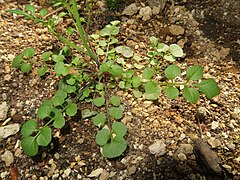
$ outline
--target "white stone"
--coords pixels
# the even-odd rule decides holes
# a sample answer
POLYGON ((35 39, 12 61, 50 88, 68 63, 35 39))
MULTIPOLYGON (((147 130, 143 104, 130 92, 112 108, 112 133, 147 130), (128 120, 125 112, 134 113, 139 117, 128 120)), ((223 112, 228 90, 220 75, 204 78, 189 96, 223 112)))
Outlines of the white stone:
POLYGON ((2 102, 0 105, 0 121, 4 121, 6 119, 8 110, 9 108, 6 102, 2 102))
POLYGON ((148 6, 144 7, 142 7, 139 12, 139 14, 142 18, 143 21, 147 21, 147 20, 151 19, 152 13, 152 11, 150 7, 148 6))
POLYGON ((7 149, 1 157, 3 162, 4 160, 6 167, 9 167, 12 163, 14 159, 12 152, 8 150, 7 149))
POLYGON ((8 137, 17 133, 20 129, 20 125, 17 123, 13 124, 11 124, 6 126, 0 127, 0 142, 4 139, 8 137))
POLYGON ((213 130, 217 129, 219 125, 219 122, 215 121, 212 121, 211 128, 213 130))
POLYGON ((122 14, 125 15, 131 16, 137 13, 138 12, 138 8, 136 4, 137 3, 133 3, 131 4, 125 8, 122 14))
POLYGON ((183 161, 187 160, 187 158, 185 154, 184 153, 180 153, 177 155, 179 160, 183 161))
POLYGON ((208 140, 208 144, 211 145, 212 148, 215 148, 221 145, 221 141, 220 140, 213 137, 210 137, 208 140))
POLYGON ((169 31, 174 35, 180 35, 184 34, 184 30, 181 26, 177 25, 172 25, 169 27, 169 31))
POLYGON ((67 178, 71 172, 71 169, 69 168, 67 168, 64 172, 62 176, 62 178, 67 178))
POLYGON ((165 154, 166 152, 166 145, 163 140, 159 140, 153 144, 149 146, 150 153, 155 155, 157 156, 161 156, 165 154))

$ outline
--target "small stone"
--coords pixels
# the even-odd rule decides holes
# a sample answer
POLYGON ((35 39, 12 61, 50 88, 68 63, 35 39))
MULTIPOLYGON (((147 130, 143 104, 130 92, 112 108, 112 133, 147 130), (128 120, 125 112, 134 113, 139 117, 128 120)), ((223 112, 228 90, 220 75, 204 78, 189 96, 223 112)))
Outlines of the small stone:
POLYGON ((147 21, 147 20, 151 19, 152 13, 152 11, 150 7, 148 6, 144 7, 142 7, 139 11, 139 15, 141 16, 143 21, 147 21))
POLYGON ((187 136, 183 133, 182 132, 179 138, 180 141, 184 139, 184 138, 187 136))
POLYGON ((176 35, 176 36, 184 34, 184 30, 181 26, 177 25, 172 25, 169 27, 169 31, 173 34, 171 35, 176 35))
POLYGON ((18 157, 22 154, 22 150, 19 148, 17 148, 14 154, 17 158, 18 157))
POLYGON ((193 146, 190 144, 180 144, 180 145, 176 152, 178 154, 182 153, 185 154, 193 154, 193 146))
POLYGON ((134 175, 137 169, 136 166, 132 166, 127 169, 128 173, 129 176, 133 175, 133 173, 134 175))
POLYGON ((150 153, 155 155, 157 156, 161 156, 165 154, 166 152, 166 143, 165 145, 164 140, 159 140, 153 144, 149 146, 150 153))
POLYGON ((137 13, 138 12, 138 8, 136 4, 137 3, 133 3, 131 4, 125 8, 122 14, 125 15, 131 16, 137 13))
POLYGON ((6 74, 4 77, 5 82, 6 81, 9 81, 12 77, 10 74, 6 74))
POLYGON ((89 177, 97 177, 103 172, 103 168, 99 168, 91 172, 88 176, 89 177))
POLYGON ((21 126, 17 123, 13 124, 11 124, 6 126, 0 127, 0 142, 4 139, 10 136, 15 134, 19 131, 20 127, 21 126))
POLYGON ((67 168, 64 172, 62 176, 62 178, 67 178, 71 172, 71 169, 69 168, 67 168))
POLYGON ((10 152, 12 151, 6 150, 2 156, 1 155, 2 161, 5 161, 5 165, 8 167, 11 165, 14 159, 13 154, 10 152))
POLYGON ((208 144, 211 145, 212 148, 215 148, 221 145, 221 141, 218 139, 213 138, 215 137, 210 137, 208 140, 208 144))
POLYGON ((104 169, 101 175, 100 174, 99 180, 108 180, 110 175, 110 173, 105 170, 104 169))
POLYGON ((232 170, 232 167, 230 165, 224 164, 221 166, 224 167, 230 174, 232 170))
POLYGON ((7 113, 9 108, 7 104, 7 102, 2 102, 0 105, 0 121, 4 121, 7 117, 7 113))
POLYGON ((175 117, 175 122, 179 124, 182 124, 184 120, 182 117, 178 116, 175 117))
POLYGON ((219 125, 219 122, 215 121, 212 121, 211 128, 213 130, 217 129, 219 125))
POLYGON ((160 10, 160 7, 158 7, 154 6, 152 10, 152 14, 156 15, 159 14, 160 10))
POLYGON ((187 158, 185 154, 184 153, 180 153, 177 155, 179 160, 182 161, 188 160, 187 159, 187 158))

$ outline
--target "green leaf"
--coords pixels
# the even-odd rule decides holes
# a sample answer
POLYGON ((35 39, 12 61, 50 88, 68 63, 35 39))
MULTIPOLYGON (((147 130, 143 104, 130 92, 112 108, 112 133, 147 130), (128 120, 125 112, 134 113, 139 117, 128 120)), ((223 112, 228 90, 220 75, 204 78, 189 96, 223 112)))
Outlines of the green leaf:
POLYGON ((31 135, 32 135, 33 132, 39 131, 38 126, 36 121, 32 119, 33 120, 30 120, 23 124, 22 128, 21 129, 21 134, 24 136, 22 137, 27 137, 31 135))
POLYGON ((76 79, 72 76, 70 78, 65 81, 70 85, 74 85, 76 83, 76 79))
POLYGON ((179 91, 176 87, 172 86, 168 86, 170 87, 166 87, 165 86, 164 91, 166 94, 168 98, 173 99, 177 98, 179 94, 179 91))
POLYGON ((93 100, 93 104, 98 107, 100 107, 104 105, 105 103, 105 98, 103 97, 99 97, 94 99, 93 100))
POLYGON ((115 107, 113 107, 109 109, 109 115, 114 118, 117 119, 117 120, 122 118, 123 114, 123 112, 121 108, 115 107))
POLYGON ((54 67, 54 69, 56 73, 57 76, 64 75, 62 76, 66 76, 69 72, 69 67, 65 66, 66 65, 62 62, 57 62, 54 67))
POLYGON ((120 96, 112 96, 110 99, 110 103, 115 106, 119 106, 121 102, 120 98, 118 97, 120 96))
POLYGON ((103 146, 103 155, 108 158, 114 158, 119 156, 122 155, 125 150, 126 150, 127 146, 127 141, 122 137, 116 136, 111 143, 108 143, 103 146))
POLYGON ((118 23, 119 25, 121 21, 117 20, 113 20, 115 21, 111 21, 110 24, 114 26, 118 25, 118 23))
POLYGON ((59 128, 59 129, 63 127, 64 126, 66 121, 65 120, 65 119, 60 110, 58 111, 53 112, 55 113, 53 125, 55 128, 59 128))
POLYGON ((29 156, 33 156, 37 155, 38 151, 38 145, 35 137, 33 137, 29 136, 31 137, 26 137, 22 139, 21 144, 22 147, 25 154, 29 156))
POLYGON ((104 90, 104 86, 103 83, 99 83, 97 84, 96 85, 96 89, 100 91, 104 90))
POLYGON ((156 83, 149 81, 151 82, 147 82, 145 85, 146 99, 151 100, 156 100, 159 96, 161 91, 159 85, 156 83))
POLYGON ((124 89, 125 87, 125 82, 124 81, 120 81, 118 85, 120 87, 118 88, 124 89))
POLYGON ((172 80, 177 77, 180 73, 181 72, 179 68, 175 65, 169 65, 164 71, 164 73, 166 77, 167 78, 171 80, 172 80))
POLYGON ((32 18, 32 15, 30 15, 27 13, 21 10, 17 9, 18 10, 8 10, 8 12, 19 15, 22 15, 28 18, 32 18))
POLYGON ((106 121, 106 115, 104 113, 100 113, 94 117, 93 120, 94 125, 100 127, 105 125, 106 121))
POLYGON ((79 57, 77 57, 79 56, 75 57, 72 59, 72 63, 77 66, 81 64, 81 61, 79 57))
POLYGON ((32 68, 32 65, 28 63, 24 63, 26 62, 22 63, 21 68, 20 66, 20 70, 24 73, 28 73, 32 68))
POLYGON ((58 90, 55 94, 52 100, 54 106, 61 106, 65 101, 66 96, 67 98, 67 93, 62 90, 58 90))
POLYGON ((142 96, 142 92, 138 90, 134 89, 136 90, 133 90, 133 95, 137 98, 141 98, 142 96))
POLYGON ((143 71, 143 78, 147 79, 151 79, 153 77, 154 73, 154 69, 150 67, 146 67, 143 71))
POLYGON ((44 127, 40 129, 40 133, 37 138, 36 140, 38 145, 41 146, 46 146, 50 143, 52 139, 51 128, 47 127, 44 127))
POLYGON ((105 53, 102 48, 98 47, 97 49, 96 47, 96 51, 97 55, 101 56, 105 54, 105 53))
POLYGON ((127 70, 124 75, 124 77, 128 78, 128 79, 132 77, 134 73, 134 70, 127 70))
POLYGON ((158 38, 154 37, 156 36, 152 36, 151 35, 150 40, 154 45, 155 46, 157 46, 158 42, 158 38))
POLYGON ((12 67, 16 68, 21 66, 21 62, 23 61, 23 55, 22 54, 17 56, 13 59, 12 66, 12 67))
POLYGON ((32 48, 28 48, 24 49, 24 50, 22 54, 25 56, 29 59, 33 57, 35 55, 36 51, 32 48))
POLYGON ((107 46, 107 44, 105 40, 100 40, 99 42, 99 46, 103 46, 103 47, 107 46))
POLYGON ((48 13, 49 12, 45 9, 41 9, 39 12, 39 13, 43 19, 48 13))
POLYGON ((35 13, 36 8, 34 6, 30 5, 26 5, 25 8, 26 10, 30 12, 34 15, 35 13))
POLYGON ((47 52, 42 53, 41 57, 43 60, 44 61, 48 61, 50 57, 52 54, 53 53, 49 51, 47 52))
POLYGON ((63 62, 65 58, 64 55, 57 55, 53 54, 52 56, 52 60, 55 62, 63 62))
POLYGON ((53 105, 51 101, 49 100, 45 100, 39 108, 37 113, 38 117, 38 118, 43 119, 50 116, 51 111, 53 107, 53 105))
POLYGON ((92 111, 89 109, 85 109, 81 111, 82 120, 83 119, 89 118, 98 114, 97 113, 96 111, 92 111))
POLYGON ((38 75, 40 76, 44 76, 46 73, 48 69, 48 68, 45 64, 43 67, 38 69, 38 75))
POLYGON ((112 125, 112 129, 117 136, 121 136, 121 137, 125 136, 125 135, 127 131, 127 129, 124 123, 120 122, 114 122, 112 125))
POLYGON ((141 79, 141 78, 137 76, 133 76, 132 79, 132 84, 134 88, 136 88, 140 86, 142 84, 141 79))
POLYGON ((172 55, 164 55, 163 58, 168 61, 172 62, 176 61, 176 58, 172 55))
POLYGON ((109 140, 111 136, 111 132, 107 129, 103 129, 99 131, 96 136, 96 143, 101 146, 105 145, 109 140))
POLYGON ((206 79, 208 80, 204 80, 198 84, 197 85, 197 86, 201 92, 205 94, 207 97, 208 98, 212 98, 218 95, 220 92, 221 91, 219 87, 214 79, 206 79))
POLYGON ((169 50, 169 46, 163 43, 159 43, 157 48, 157 52, 165 52, 169 50))
POLYGON ((183 93, 184 98, 191 103, 197 103, 197 102, 199 99, 199 93, 196 89, 187 87, 188 86, 184 86, 183 93))
POLYGON ((183 52, 182 48, 178 45, 176 44, 172 44, 171 46, 170 44, 169 50, 174 57, 183 57, 183 52))
POLYGON ((74 30, 72 27, 68 27, 66 30, 66 34, 69 36, 73 34, 74 30))
POLYGON ((133 53, 134 54, 132 49, 130 47, 124 46, 119 46, 115 48, 117 53, 119 53, 123 55, 124 57, 128 58, 133 57, 133 53))
POLYGON ((77 104, 73 103, 70 103, 67 108, 66 110, 66 114, 69 116, 73 116, 76 115, 77 111, 77 104))
POLYGON ((191 66, 188 68, 187 68, 186 72, 187 80, 200 80, 203 76, 203 67, 199 66, 201 65, 197 65, 195 66, 191 66))
POLYGON ((108 25, 100 31, 100 35, 102 36, 106 36, 117 35, 119 32, 119 27, 117 27, 112 25, 108 25))
POLYGON ((75 93, 76 91, 76 86, 74 85, 67 85, 66 90, 66 92, 70 94, 71 93, 75 93))
POLYGON ((111 69, 108 71, 114 76, 118 76, 122 75, 123 71, 122 67, 121 67, 118 65, 113 65, 111 69))

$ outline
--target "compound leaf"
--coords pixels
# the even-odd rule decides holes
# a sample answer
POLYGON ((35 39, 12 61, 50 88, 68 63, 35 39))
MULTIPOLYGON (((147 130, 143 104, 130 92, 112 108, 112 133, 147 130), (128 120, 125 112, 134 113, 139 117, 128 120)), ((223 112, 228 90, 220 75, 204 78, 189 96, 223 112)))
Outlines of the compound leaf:
POLYGON ((187 80, 200 80, 203 76, 203 67, 199 66, 201 65, 197 65, 195 66, 190 66, 186 71, 187 80))
POLYGON ((208 98, 213 98, 213 97, 218 95, 220 93, 220 89, 215 80, 213 79, 206 79, 208 80, 204 80, 197 85, 197 86, 201 92, 205 94, 207 97, 208 98))
POLYGON ((39 131, 38 126, 36 121, 32 119, 33 120, 30 120, 23 124, 22 129, 21 127, 21 132, 23 136, 23 137, 27 137, 31 135, 32 135, 33 132, 39 131))
POLYGON ((165 86, 164 91, 166 94, 168 98, 173 99, 177 98, 179 94, 179 91, 176 87, 172 86, 168 86, 170 87, 166 87, 165 86))
POLYGON ((167 78, 171 80, 172 80, 177 77, 180 73, 181 72, 179 68, 175 65, 171 64, 173 65, 169 65, 164 71, 164 73, 166 77, 167 78))
POLYGON ((197 102, 199 98, 199 93, 196 89, 187 87, 186 85, 183 90, 183 95, 185 99, 186 99, 191 103, 197 103, 197 102))

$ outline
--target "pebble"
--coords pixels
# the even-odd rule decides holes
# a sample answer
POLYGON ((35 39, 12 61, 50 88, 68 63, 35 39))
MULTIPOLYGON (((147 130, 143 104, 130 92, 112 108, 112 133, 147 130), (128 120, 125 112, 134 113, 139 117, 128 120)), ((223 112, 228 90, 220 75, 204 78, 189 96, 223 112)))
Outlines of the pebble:
POLYGON ((216 121, 212 121, 211 125, 211 129, 214 130, 218 128, 219 124, 220 123, 216 121))
POLYGON ((133 175, 133 173, 134 175, 137 169, 136 166, 132 166, 127 169, 128 173, 129 176, 133 175))
POLYGON ((179 138, 180 141, 184 139, 185 139, 186 135, 183 133, 182 132, 179 138))
POLYGON ((216 137, 210 137, 208 140, 208 144, 213 148, 215 148, 221 145, 221 141, 220 140, 215 138, 216 137))
POLYGON ((64 172, 62 176, 62 178, 67 178, 71 172, 71 169, 70 168, 66 168, 68 169, 64 170, 64 172))
POLYGON ((9 108, 7 104, 7 102, 2 102, 0 105, 0 121, 4 121, 7 117, 7 113, 9 108))
POLYGON ((150 20, 152 15, 152 11, 150 7, 148 6, 144 7, 142 7, 139 11, 139 15, 141 16, 143 21, 145 21, 150 20))
POLYGON ((169 27, 169 31, 170 31, 172 35, 180 35, 184 34, 184 30, 181 26, 177 25, 172 25, 169 27))
POLYGON ((131 16, 137 13, 138 12, 138 8, 136 4, 137 3, 133 3, 131 4, 125 8, 122 14, 125 15, 131 16))
POLYGON ((188 160, 187 159, 187 158, 185 154, 184 153, 180 153, 177 155, 179 160, 182 161, 188 160))
POLYGON ((8 150, 7 149, 1 157, 3 162, 4 160, 6 167, 9 167, 12 163, 14 159, 12 152, 8 150))
POLYGON ((166 152, 166 145, 164 141, 165 140, 159 140, 157 141, 153 144, 149 146, 150 153, 155 155, 157 156, 161 156, 165 154, 166 152))
POLYGON ((110 173, 105 170, 104 169, 101 175, 100 174, 99 180, 105 180, 109 179, 110 173))
POLYGON ((8 137, 17 133, 20 129, 20 125, 17 123, 13 124, 11 124, 6 126, 0 127, 0 142, 4 139, 8 137))
POLYGON ((193 146, 190 144, 180 144, 180 145, 176 152, 178 154, 182 153, 185 154, 193 154, 193 146))

